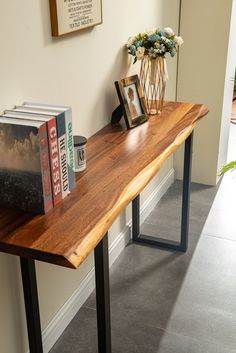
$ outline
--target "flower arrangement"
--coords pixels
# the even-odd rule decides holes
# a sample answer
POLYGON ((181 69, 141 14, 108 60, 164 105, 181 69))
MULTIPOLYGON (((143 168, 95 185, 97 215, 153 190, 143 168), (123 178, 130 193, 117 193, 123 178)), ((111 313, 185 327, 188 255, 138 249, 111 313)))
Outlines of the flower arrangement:
POLYGON ((183 40, 180 36, 176 36, 174 32, 170 27, 167 27, 163 30, 155 29, 151 31, 140 33, 134 37, 130 37, 126 45, 128 49, 129 54, 135 57, 134 60, 134 64, 137 60, 141 60, 144 56, 148 56, 151 59, 155 59, 159 57, 165 57, 166 53, 169 53, 173 58, 176 54, 179 46, 183 45, 183 40))

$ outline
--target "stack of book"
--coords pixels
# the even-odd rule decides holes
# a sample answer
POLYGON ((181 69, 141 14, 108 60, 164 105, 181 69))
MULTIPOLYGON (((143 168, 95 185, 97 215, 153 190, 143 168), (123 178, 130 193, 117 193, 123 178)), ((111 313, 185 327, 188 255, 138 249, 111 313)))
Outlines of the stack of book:
POLYGON ((72 111, 70 107, 39 104, 35 103, 26 102, 21 106, 16 106, 11 110, 6 110, 0 117, 0 207, 15 208, 29 212, 43 214, 49 211, 66 197, 75 186, 74 157, 72 123, 72 111))

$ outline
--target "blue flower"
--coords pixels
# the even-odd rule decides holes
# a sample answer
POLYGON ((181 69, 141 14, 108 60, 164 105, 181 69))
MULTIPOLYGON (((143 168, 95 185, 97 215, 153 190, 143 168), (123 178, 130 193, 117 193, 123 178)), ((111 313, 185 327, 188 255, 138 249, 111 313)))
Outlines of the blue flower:
POLYGON ((175 47, 175 44, 173 40, 169 40, 167 44, 168 47, 171 48, 175 47))
POLYGON ((149 37, 149 39, 151 42, 155 42, 159 40, 160 38, 157 34, 153 33, 155 34, 151 34, 149 37))
POLYGON ((139 42, 138 40, 135 44, 136 48, 141 47, 143 45, 143 41, 141 39, 139 42))
POLYGON ((151 48, 148 50, 148 54, 150 57, 151 58, 155 59, 157 56, 157 54, 155 50, 153 49, 155 48, 151 48))
POLYGON ((135 55, 136 53, 136 46, 135 45, 131 45, 129 49, 129 50, 131 54, 131 55, 135 55))
POLYGON ((160 35, 158 36, 168 37, 168 34, 166 32, 162 31, 161 30, 158 34, 160 35))
POLYGON ((170 52, 171 57, 174 57, 175 56, 177 52, 175 48, 172 48, 170 52))
POLYGON ((161 54, 166 52, 166 48, 164 44, 159 44, 157 47, 159 53, 161 53, 161 54))

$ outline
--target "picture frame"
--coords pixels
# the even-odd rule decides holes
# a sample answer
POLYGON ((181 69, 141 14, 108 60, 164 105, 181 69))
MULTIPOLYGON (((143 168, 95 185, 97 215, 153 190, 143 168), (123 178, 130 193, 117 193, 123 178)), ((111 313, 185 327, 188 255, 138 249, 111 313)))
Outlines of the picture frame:
POLYGON ((102 11, 102 0, 49 0, 51 20, 51 28, 53 37, 58 37, 87 28, 93 27, 97 25, 102 24, 103 20, 102 11))
POLYGON ((115 84, 120 103, 121 109, 124 116, 127 128, 131 129, 145 122, 149 119, 147 112, 144 98, 143 94, 138 75, 134 75, 115 82, 115 84))

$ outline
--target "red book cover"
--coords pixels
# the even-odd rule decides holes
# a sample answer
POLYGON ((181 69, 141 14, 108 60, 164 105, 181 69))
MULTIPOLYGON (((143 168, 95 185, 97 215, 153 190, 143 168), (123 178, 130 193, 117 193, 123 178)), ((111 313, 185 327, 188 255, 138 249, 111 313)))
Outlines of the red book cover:
POLYGON ((52 182, 53 200, 54 206, 58 204, 62 200, 61 179, 60 170, 59 151, 58 146, 57 129, 56 124, 56 120, 55 118, 50 120, 47 124, 48 131, 49 153, 50 157, 51 175, 52 182))
POLYGON ((51 174, 50 170, 49 153, 48 138, 47 134, 46 123, 40 127, 39 130, 39 139, 40 161, 41 163, 42 181, 43 190, 44 208, 46 214, 50 209, 54 208, 53 207, 52 195, 51 180, 51 174))

